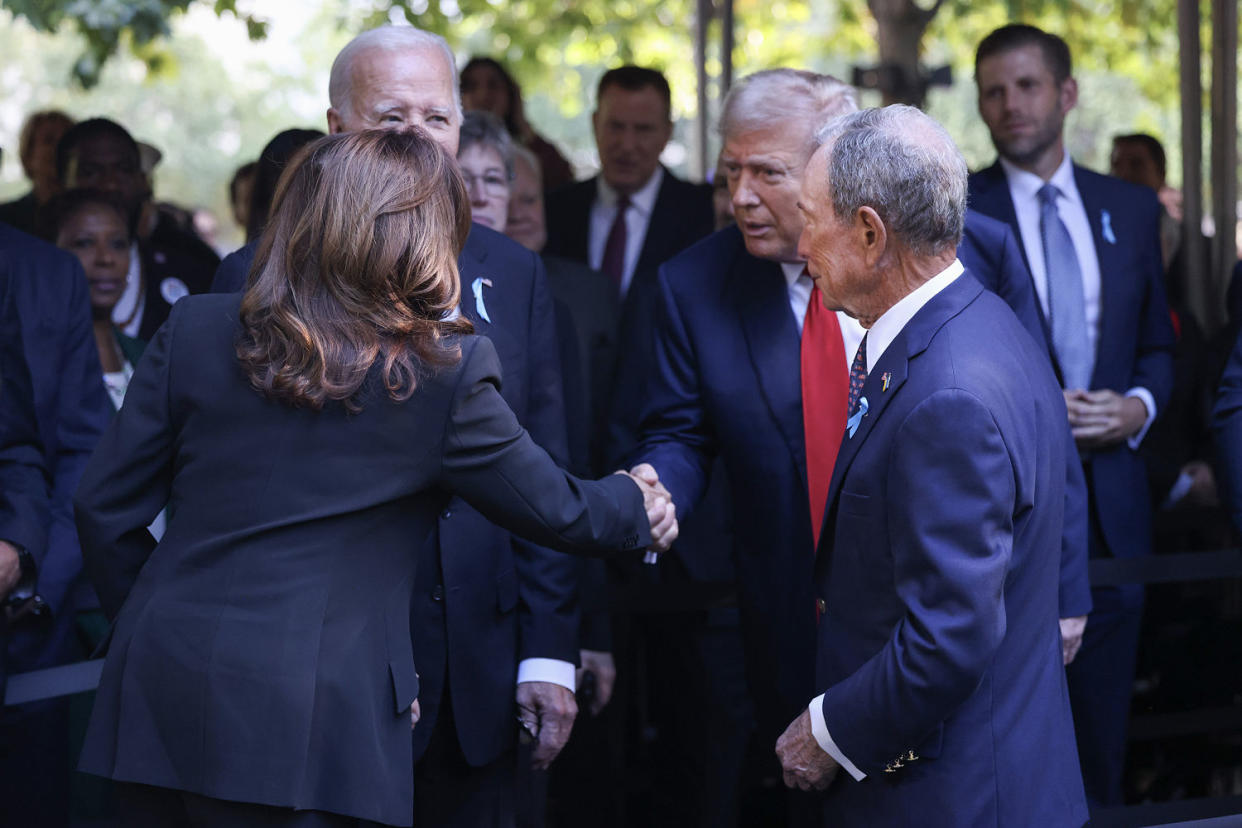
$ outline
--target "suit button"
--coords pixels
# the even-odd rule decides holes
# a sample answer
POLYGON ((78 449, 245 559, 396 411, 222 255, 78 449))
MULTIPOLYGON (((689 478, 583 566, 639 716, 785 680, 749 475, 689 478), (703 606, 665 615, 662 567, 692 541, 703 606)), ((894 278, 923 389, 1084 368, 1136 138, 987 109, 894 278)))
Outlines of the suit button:
POLYGON ((434 602, 441 602, 444 598, 444 589, 443 585, 438 585, 433 589, 431 597, 434 602))
POLYGON ((450 518, 452 514, 451 509, 446 508, 441 514, 441 518, 446 519, 450 518))
POLYGON ((816 605, 818 612, 822 614, 826 611, 826 601, 822 598, 816 598, 816 605))

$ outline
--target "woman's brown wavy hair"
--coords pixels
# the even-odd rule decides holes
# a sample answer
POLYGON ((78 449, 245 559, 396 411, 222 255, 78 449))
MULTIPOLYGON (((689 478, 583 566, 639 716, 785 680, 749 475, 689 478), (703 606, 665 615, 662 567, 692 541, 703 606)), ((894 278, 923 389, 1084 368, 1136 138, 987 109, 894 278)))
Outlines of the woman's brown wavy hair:
POLYGON ((279 182, 241 306, 241 330, 235 351, 253 387, 272 400, 319 409, 330 400, 344 401, 351 410, 360 409, 359 390, 375 363, 381 363, 384 388, 393 400, 409 399, 423 370, 456 364, 461 348, 448 338, 473 330, 467 318, 446 319, 458 306, 460 290, 456 261, 470 228, 469 197, 453 159, 421 131, 371 131, 328 136, 310 144, 290 162, 279 182))

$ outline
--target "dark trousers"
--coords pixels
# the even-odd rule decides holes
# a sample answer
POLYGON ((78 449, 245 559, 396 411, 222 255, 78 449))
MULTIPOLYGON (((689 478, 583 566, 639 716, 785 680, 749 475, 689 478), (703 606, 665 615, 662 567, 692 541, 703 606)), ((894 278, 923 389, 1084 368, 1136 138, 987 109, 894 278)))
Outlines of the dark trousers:
POLYGON ((414 765, 414 825, 423 828, 514 828, 515 790, 515 756, 513 752, 506 753, 497 760, 481 767, 471 767, 463 754, 456 733, 455 716, 446 686, 427 749, 414 765))
POLYGON ((1093 609, 1089 617, 1082 646, 1075 660, 1067 669, 1067 679, 1081 766, 1088 803, 1092 807, 1121 805, 1123 801, 1122 783, 1131 700, 1145 591, 1140 583, 1092 589, 1093 609))
POLYGON ((69 824, 70 766, 69 749, 68 704, 66 698, 0 710, 0 824, 36 828, 66 828, 69 824))
POLYGON ((297 811, 293 809, 221 800, 181 791, 132 783, 116 783, 116 792, 122 825, 126 828, 378 828, 379 823, 316 811, 297 811))

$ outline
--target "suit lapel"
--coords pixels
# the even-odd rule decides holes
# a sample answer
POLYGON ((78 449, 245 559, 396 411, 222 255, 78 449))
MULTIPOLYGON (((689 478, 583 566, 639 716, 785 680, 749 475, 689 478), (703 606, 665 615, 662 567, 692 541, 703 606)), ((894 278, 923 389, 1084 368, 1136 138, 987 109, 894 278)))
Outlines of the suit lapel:
POLYGON ((1115 241, 1110 242, 1104 235, 1103 218, 1108 211, 1108 206, 1102 202, 1082 169, 1075 164, 1074 169, 1075 182, 1090 225, 1100 274, 1100 288, 1098 334, 1096 341, 1097 358, 1094 365, 1099 366, 1098 354, 1101 343, 1109 341, 1113 321, 1107 297, 1123 295, 1125 291, 1116 282, 1123 272, 1123 266, 1119 259, 1119 248, 1116 242, 1115 229, 1110 216, 1109 231, 1115 241))
POLYGON ((642 248, 634 270, 635 274, 647 271, 654 271, 669 257, 668 253, 676 243, 676 235, 679 225, 674 198, 673 187, 676 180, 666 168, 653 206, 642 248))
POLYGON ((751 359, 762 394, 789 448, 792 460, 804 484, 806 479, 805 438, 803 427, 800 375, 800 341, 789 301, 788 287, 779 264, 757 259, 742 251, 732 267, 730 275, 731 288, 751 359))
POLYGON ((957 314, 983 291, 982 285, 966 272, 931 299, 907 324, 888 347, 869 374, 860 396, 868 400, 868 409, 853 436, 846 431, 835 464, 827 500, 819 544, 829 543, 828 523, 835 506, 841 487, 850 467, 879 420, 896 397, 909 376, 910 362, 926 349, 932 338, 948 320, 957 314))

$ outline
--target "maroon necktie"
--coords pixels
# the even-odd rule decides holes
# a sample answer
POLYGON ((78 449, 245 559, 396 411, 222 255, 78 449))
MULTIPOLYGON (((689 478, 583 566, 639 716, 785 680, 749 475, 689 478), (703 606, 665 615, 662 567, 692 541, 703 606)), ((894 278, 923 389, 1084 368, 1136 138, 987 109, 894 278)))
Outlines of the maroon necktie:
POLYGON ((804 322, 801 340, 801 382, 810 512, 814 541, 817 548, 834 466, 845 429, 847 414, 848 378, 844 361, 845 354, 840 326, 836 314, 823 306, 820 292, 817 286, 812 290, 804 322))
POLYGON ((625 267, 625 257, 627 242, 626 212, 630 205, 630 198, 622 193, 617 195, 616 214, 606 241, 600 270, 612 280, 619 293, 622 287, 625 267))

